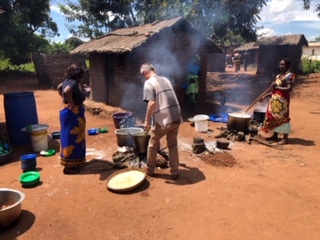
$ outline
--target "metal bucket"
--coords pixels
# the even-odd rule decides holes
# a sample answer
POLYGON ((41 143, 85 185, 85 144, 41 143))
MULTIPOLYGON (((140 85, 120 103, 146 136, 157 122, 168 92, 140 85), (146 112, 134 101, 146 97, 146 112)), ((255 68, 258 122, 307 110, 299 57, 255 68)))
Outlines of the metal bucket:
POLYGON ((132 139, 132 143, 134 151, 136 154, 141 155, 147 154, 148 145, 150 137, 150 135, 145 132, 141 132, 141 133, 130 134, 130 135, 132 139))

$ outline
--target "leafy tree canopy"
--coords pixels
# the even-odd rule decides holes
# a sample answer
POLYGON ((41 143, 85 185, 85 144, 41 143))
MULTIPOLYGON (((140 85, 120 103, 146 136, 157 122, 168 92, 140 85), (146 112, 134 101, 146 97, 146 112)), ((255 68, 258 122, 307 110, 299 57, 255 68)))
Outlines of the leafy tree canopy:
POLYGON ((146 0, 142 1, 138 0, 79 0, 77 4, 69 0, 66 5, 59 5, 60 9, 66 16, 68 22, 79 21, 81 24, 77 27, 70 25, 69 29, 75 36, 89 38, 95 38, 105 34, 118 28, 135 26, 152 22, 156 20, 163 20, 181 16, 187 19, 191 25, 208 36, 216 40, 227 41, 231 42, 230 37, 238 36, 242 38, 246 41, 255 41, 257 37, 255 25, 259 19, 259 13, 268 0, 146 0))
POLYGON ((49 44, 43 37, 52 37, 57 34, 58 30, 56 23, 49 17, 50 11, 50 1, 48 0, 4 0, 0 0, 0 8, 2 12, 0 16, 0 56, 4 58, 9 58, 12 63, 19 64, 27 62, 30 58, 30 54, 38 50, 39 48, 39 44, 49 44))
MULTIPOLYGON (((303 6, 305 10, 309 10, 311 6, 311 1, 313 0, 303 0, 303 6)), ((320 18, 320 3, 318 3, 315 5, 315 9, 314 12, 316 12, 318 17, 320 18)))

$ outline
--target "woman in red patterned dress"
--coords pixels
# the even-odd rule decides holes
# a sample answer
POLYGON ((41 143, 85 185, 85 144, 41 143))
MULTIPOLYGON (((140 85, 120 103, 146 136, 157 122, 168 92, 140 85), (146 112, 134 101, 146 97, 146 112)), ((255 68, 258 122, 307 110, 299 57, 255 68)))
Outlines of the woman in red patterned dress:
POLYGON ((266 113, 266 115, 261 131, 262 133, 274 132, 273 136, 266 140, 278 140, 278 134, 282 134, 283 138, 277 143, 281 145, 288 143, 288 136, 291 130, 290 125, 289 109, 290 103, 290 92, 292 91, 293 83, 295 78, 295 74, 291 73, 289 70, 291 63, 289 59, 285 58, 280 61, 279 65, 280 73, 276 76, 276 80, 272 84, 273 88, 271 92, 265 95, 261 98, 261 102, 265 97, 270 97, 266 113))

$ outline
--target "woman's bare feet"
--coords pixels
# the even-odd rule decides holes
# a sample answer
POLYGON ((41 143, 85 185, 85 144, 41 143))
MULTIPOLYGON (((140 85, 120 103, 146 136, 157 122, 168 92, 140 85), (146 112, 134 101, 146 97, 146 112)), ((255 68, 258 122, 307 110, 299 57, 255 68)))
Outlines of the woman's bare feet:
POLYGON ((287 139, 283 139, 276 144, 280 145, 284 145, 288 143, 288 140, 287 139))
POLYGON ((272 136, 268 138, 265 139, 268 141, 275 141, 279 140, 278 137, 278 133, 274 132, 273 136, 272 136))

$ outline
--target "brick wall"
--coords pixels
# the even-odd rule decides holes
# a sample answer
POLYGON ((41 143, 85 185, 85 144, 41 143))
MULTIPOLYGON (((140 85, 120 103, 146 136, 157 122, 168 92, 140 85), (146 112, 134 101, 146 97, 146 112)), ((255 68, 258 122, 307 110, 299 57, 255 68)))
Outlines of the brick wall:
MULTIPOLYGON (((87 68, 85 61, 85 55, 73 54, 74 55, 68 54, 56 54, 52 55, 46 54, 33 54, 32 59, 35 66, 36 74, 39 84, 50 85, 54 88, 56 88, 58 84, 64 81, 64 74, 66 73, 67 69, 70 65, 74 63, 79 64, 87 68)), ((86 84, 89 84, 89 75, 87 75, 85 81, 86 84)))
POLYGON ((92 95, 92 100, 105 103, 109 105, 122 108, 136 113, 143 116, 146 107, 146 103, 142 101, 143 88, 144 80, 139 71, 141 64, 145 62, 151 62, 155 67, 159 75, 166 76, 173 84, 180 104, 183 110, 185 108, 186 98, 185 91, 182 87, 186 80, 186 71, 188 63, 194 54, 200 55, 201 73, 199 83, 199 104, 204 104, 206 100, 207 53, 204 45, 196 38, 197 36, 192 35, 187 32, 174 32, 174 41, 170 41, 170 45, 166 46, 167 53, 163 54, 163 51, 159 50, 159 46, 164 43, 161 36, 153 38, 131 52, 123 54, 111 54, 93 53, 89 54, 92 95))

